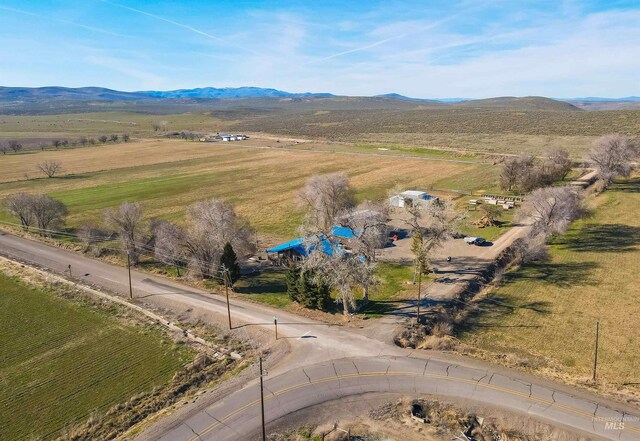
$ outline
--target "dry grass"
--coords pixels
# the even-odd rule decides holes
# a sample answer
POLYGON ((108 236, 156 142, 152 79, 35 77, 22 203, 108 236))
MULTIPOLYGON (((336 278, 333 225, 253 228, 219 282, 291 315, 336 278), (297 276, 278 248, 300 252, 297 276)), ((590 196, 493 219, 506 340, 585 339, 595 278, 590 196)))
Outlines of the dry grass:
POLYGON ((619 132, 635 136, 640 128, 638 116, 640 111, 604 111, 600 112, 491 110, 487 109, 421 109, 397 110, 332 110, 324 113, 304 112, 287 115, 274 114, 242 121, 234 126, 246 131, 273 133, 290 136, 302 136, 340 141, 351 141, 377 142, 417 146, 455 148, 475 151, 505 153, 538 153, 550 146, 558 145, 568 148, 576 159, 581 159, 588 148, 591 139, 606 133, 619 132))
POLYGON ((639 392, 636 387, 624 383, 640 383, 638 335, 640 331, 640 322, 636 319, 640 314, 640 219, 637 214, 640 203, 640 179, 636 178, 615 185, 594 200, 595 211, 592 217, 577 222, 566 236, 559 239, 551 246, 550 261, 528 265, 519 270, 507 272, 501 285, 478 303, 479 309, 468 323, 461 337, 466 342, 494 353, 512 353, 522 358, 546 360, 559 374, 579 379, 590 378, 592 370, 596 320, 600 320, 599 379, 614 389, 639 392))
POLYGON ((371 156, 291 151, 272 148, 249 148, 249 144, 264 147, 276 141, 248 141, 244 144, 205 143, 165 140, 136 142, 100 147, 72 149, 56 152, 38 152, 0 157, 0 163, 9 164, 7 175, 3 176, 4 184, 0 184, 0 198, 17 191, 44 192, 62 200, 70 207, 69 225, 76 226, 86 220, 100 220, 104 208, 115 206, 126 200, 143 202, 147 215, 181 220, 186 207, 195 201, 210 197, 221 197, 233 203, 239 212, 262 232, 282 236, 293 234, 302 217, 294 202, 294 195, 308 177, 314 174, 342 171, 348 172, 359 199, 385 197, 388 190, 396 185, 419 188, 443 187, 455 189, 457 184, 468 186, 468 175, 482 177, 475 184, 479 187, 486 187, 494 182, 498 167, 487 164, 474 164, 371 156), (25 170, 34 170, 35 164, 45 159, 54 159, 61 162, 67 175, 52 179, 45 178, 26 181, 5 182, 23 177, 25 170))

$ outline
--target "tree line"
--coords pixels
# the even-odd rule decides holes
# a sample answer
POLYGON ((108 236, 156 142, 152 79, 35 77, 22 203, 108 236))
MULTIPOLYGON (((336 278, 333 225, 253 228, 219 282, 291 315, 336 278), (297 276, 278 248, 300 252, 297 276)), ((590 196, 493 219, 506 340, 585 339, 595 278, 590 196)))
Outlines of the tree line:
MULTIPOLYGON (((573 167, 573 163, 567 151, 561 148, 552 148, 541 158, 523 155, 509 158, 504 161, 500 175, 500 188, 506 191, 516 191, 520 193, 527 193, 539 188, 551 185, 559 181, 564 181, 573 167)), ((609 134, 596 139, 593 143, 585 158, 584 165, 595 167, 600 190, 606 188, 616 176, 628 176, 632 168, 633 162, 640 152, 639 142, 621 134, 609 134)))
POLYGON ((30 231, 33 227, 42 236, 61 234, 74 237, 84 245, 84 251, 100 252, 101 244, 116 239, 120 242, 122 251, 127 254, 131 265, 137 265, 143 255, 153 256, 157 261, 176 267, 178 275, 183 267, 194 277, 221 279, 224 275, 227 283, 233 284, 240 276, 239 260, 255 252, 254 232, 247 222, 237 216, 232 206, 219 199, 212 199, 196 202, 187 209, 186 226, 159 219, 145 219, 142 204, 125 202, 115 209, 104 210, 104 226, 85 224, 79 227, 75 234, 60 232, 64 225, 68 209, 62 202, 42 194, 15 193, 4 200, 6 211, 17 218, 24 231, 30 231))
MULTIPOLYGON (((105 144, 110 142, 114 143, 119 141, 128 142, 131 140, 131 135, 127 133, 120 134, 102 135, 98 137, 94 137, 82 136, 76 140, 60 139, 52 139, 49 143, 41 142, 38 147, 42 150, 44 150, 49 147, 56 149, 79 145, 83 146, 101 144, 105 144)), ((25 146, 18 140, 9 140, 5 142, 0 142, 0 152, 6 154, 11 151, 16 153, 22 150, 25 146)))
MULTIPOLYGON (((527 221, 531 223, 531 228, 526 236, 515 241, 513 248, 516 257, 521 264, 526 262, 545 259, 547 255, 546 243, 553 237, 565 233, 572 222, 582 216, 585 212, 584 203, 585 191, 578 187, 566 186, 550 186, 537 188, 528 194, 522 206, 518 211, 516 221, 522 222, 527 221)), ((594 168, 596 173, 596 192, 602 191, 613 182, 615 178, 629 176, 634 166, 633 162, 640 156, 640 144, 625 135, 615 134, 609 134, 595 140, 587 156, 588 164, 594 168)))

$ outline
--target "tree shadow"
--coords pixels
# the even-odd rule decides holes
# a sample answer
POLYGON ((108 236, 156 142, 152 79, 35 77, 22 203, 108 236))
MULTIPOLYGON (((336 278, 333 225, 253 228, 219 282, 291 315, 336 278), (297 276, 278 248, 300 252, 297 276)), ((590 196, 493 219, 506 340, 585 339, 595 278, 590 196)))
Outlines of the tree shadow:
POLYGON ((404 314, 400 312, 407 307, 407 300, 370 300, 366 302, 359 301, 356 310, 361 314, 372 316, 380 316, 394 313, 398 315, 409 315, 405 312, 404 314))
POLYGON ((287 289, 287 285, 284 276, 276 271, 264 271, 256 274, 244 276, 235 284, 233 288, 235 292, 243 294, 279 294, 286 295, 287 289))
POLYGON ((589 224, 574 233, 558 239, 554 241, 554 244, 562 245, 567 250, 578 252, 627 252, 635 250, 636 246, 640 244, 640 227, 631 226, 623 224, 589 224))
POLYGON ((465 320, 456 327, 456 334, 464 334, 478 328, 501 328, 505 327, 514 328, 539 328, 540 326, 527 323, 517 324, 503 324, 503 318, 516 312, 516 311, 524 309, 532 311, 540 315, 546 315, 551 314, 550 306, 550 302, 542 301, 527 302, 518 304, 514 298, 507 297, 498 293, 492 293, 475 303, 474 308, 470 309, 468 314, 465 320))
POLYGON ((640 192, 640 178, 631 178, 633 179, 628 179, 620 181, 615 182, 608 187, 607 192, 625 192, 636 193, 640 192))
POLYGON ((504 283, 509 284, 524 280, 535 280, 550 285, 558 287, 565 287, 587 285, 593 283, 591 274, 593 270, 599 266, 596 262, 572 262, 562 263, 540 262, 536 262, 528 264, 520 270, 509 272, 504 277, 504 283))

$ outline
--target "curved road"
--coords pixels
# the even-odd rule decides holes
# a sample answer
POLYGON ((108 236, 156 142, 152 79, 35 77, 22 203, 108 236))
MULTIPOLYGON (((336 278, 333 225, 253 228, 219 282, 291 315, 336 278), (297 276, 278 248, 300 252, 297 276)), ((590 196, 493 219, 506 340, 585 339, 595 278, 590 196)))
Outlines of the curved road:
MULTIPOLYGON (((272 421, 292 411, 328 400, 365 392, 412 392, 464 398, 530 414, 545 421, 566 426, 586 434, 607 439, 640 440, 640 412, 585 392, 532 377, 523 373, 445 354, 433 355, 427 361, 428 352, 407 350, 355 333, 338 326, 330 326, 257 304, 232 300, 232 312, 235 327, 241 323, 273 328, 273 315, 279 317, 279 333, 291 343, 292 352, 286 363, 280 363, 267 380, 267 420, 272 421), (619 425, 624 420, 624 429, 619 425)), ((258 390, 254 383, 168 429, 162 429, 154 438, 176 441, 196 439, 219 441, 245 439, 259 428, 258 390)), ((62 274, 71 264, 74 280, 128 296, 127 269, 59 248, 0 232, 0 254, 62 274)), ((226 315, 226 303, 222 297, 148 274, 132 271, 133 296, 155 306, 172 307, 178 311, 192 308, 226 315)))
MULTIPOLYGON (((629 415, 548 387, 533 384, 489 371, 445 363, 437 360, 406 357, 370 357, 337 360, 295 369, 265 381, 265 421, 272 421, 298 410, 347 396, 373 392, 388 392, 432 395, 466 399, 492 406, 504 407, 587 435, 616 440, 640 440, 640 420, 629 415), (624 430, 616 429, 621 421, 625 421, 624 430), (616 424, 608 427, 607 422, 616 424)), ((260 412, 259 385, 251 385, 192 416, 159 439, 163 441, 187 440, 192 441, 228 441, 252 439, 259 433, 261 421, 260 412)))

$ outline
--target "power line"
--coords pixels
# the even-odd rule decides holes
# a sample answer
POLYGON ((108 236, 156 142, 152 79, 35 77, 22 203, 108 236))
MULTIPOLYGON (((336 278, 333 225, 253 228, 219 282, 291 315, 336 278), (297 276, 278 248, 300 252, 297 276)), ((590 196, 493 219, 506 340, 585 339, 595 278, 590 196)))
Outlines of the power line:
MULTIPOLYGON (((152 257, 169 260, 174 260, 173 257, 168 254, 157 251, 156 249, 144 244, 136 245, 138 250, 146 251, 147 254, 141 252, 140 254, 152 257)), ((77 234, 57 230, 43 229, 35 227, 32 227, 35 231, 47 233, 53 236, 57 236, 72 239, 76 239, 82 242, 81 237, 77 234)), ((213 263, 204 260, 193 257, 187 257, 185 260, 199 264, 203 266, 208 266, 213 263)), ((126 250, 110 247, 102 244, 99 246, 103 249, 119 253, 126 252, 126 250)), ((223 276, 214 273, 212 274, 208 274, 209 278, 222 282, 224 282, 223 276)), ((2 224, 14 227, 24 228, 24 226, 20 224, 4 221, 0 221, 0 224, 2 224)), ((161 261, 161 263, 169 265, 166 261, 161 261)))

